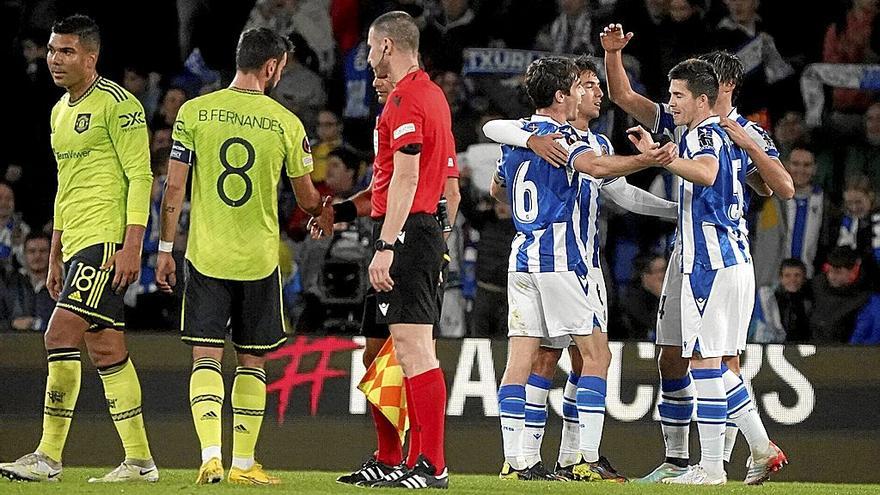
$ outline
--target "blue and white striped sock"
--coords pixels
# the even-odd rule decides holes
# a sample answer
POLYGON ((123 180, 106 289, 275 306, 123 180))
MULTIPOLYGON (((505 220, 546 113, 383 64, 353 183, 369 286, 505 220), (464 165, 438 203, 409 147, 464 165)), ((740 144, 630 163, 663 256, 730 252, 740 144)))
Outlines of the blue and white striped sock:
POLYGON ((548 414, 547 407, 547 400, 552 380, 536 374, 530 374, 526 386, 525 425, 523 454, 529 468, 541 460, 541 448, 548 414))
POLYGON ((664 437, 667 461, 678 459, 686 462, 689 458, 689 432, 691 420, 694 411, 696 391, 690 373, 682 378, 661 380, 661 398, 658 408, 661 421, 661 427, 664 437))
POLYGON ((596 462, 599 458, 599 448, 602 436, 605 414, 605 402, 607 387, 606 380, 596 376, 581 376, 578 382, 577 403, 580 431, 580 450, 586 462, 596 462))
POLYGON ((563 467, 571 466, 579 461, 580 449, 580 439, 579 420, 577 406, 577 392, 579 375, 573 372, 569 374, 564 390, 562 410, 563 414, 562 430, 558 461, 559 465, 563 467))
POLYGON ((742 378, 731 370, 724 367, 722 377, 727 394, 728 413, 727 424, 727 433, 725 437, 725 461, 729 462, 735 442, 737 429, 742 432, 749 445, 752 456, 756 459, 762 458, 772 453, 770 446, 770 440, 754 402, 751 398, 742 378))
POLYGON ((526 468, 523 456, 523 437, 525 418, 526 391, 524 385, 510 384, 501 386, 498 392, 499 410, 505 459, 513 469, 521 470, 526 468))
POLYGON ((724 474, 723 458, 725 431, 727 412, 727 402, 721 369, 714 369, 698 368, 691 371, 694 381, 697 394, 697 418, 701 449, 701 459, 700 464, 708 473, 712 477, 718 477, 724 474))

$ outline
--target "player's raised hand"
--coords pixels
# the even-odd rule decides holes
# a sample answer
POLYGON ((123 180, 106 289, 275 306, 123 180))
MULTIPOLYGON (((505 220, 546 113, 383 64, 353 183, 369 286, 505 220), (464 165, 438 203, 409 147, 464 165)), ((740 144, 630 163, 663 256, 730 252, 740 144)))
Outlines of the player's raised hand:
POLYGON ((556 168, 564 167, 567 163, 568 157, 568 151, 555 140, 565 137, 560 133, 551 134, 540 136, 534 134, 528 138, 527 142, 528 148, 556 168))
POLYGON ((51 261, 50 259, 46 286, 49 293, 53 300, 58 300, 63 287, 64 280, 63 275, 64 271, 63 264, 60 260, 56 261, 51 261))
POLYGON ((176 263, 172 255, 172 253, 160 251, 158 255, 156 273, 156 284, 161 291, 167 293, 173 293, 173 288, 176 284, 176 263))
POLYGON ((742 126, 737 121, 729 119, 725 116, 720 116, 720 125, 726 132, 733 142, 742 148, 746 148, 754 143, 750 136, 746 132, 742 126))
POLYGON ((130 283, 132 283, 138 279, 140 268, 140 254, 139 250, 124 247, 113 254, 110 258, 101 268, 103 270, 115 269, 115 273, 111 287, 114 292, 121 295, 130 283))
POLYGON ((636 126, 625 130, 629 139, 642 154, 650 150, 658 147, 657 143, 655 143, 650 133, 641 126, 636 126))
POLYGON ((614 52, 621 51, 633 37, 634 33, 630 32, 625 34, 621 24, 609 24, 600 34, 600 41, 603 48, 606 52, 614 52))
POLYGON ((318 240, 331 234, 333 230, 333 226, 335 222, 335 210, 330 206, 331 198, 330 196, 326 196, 322 203, 322 212, 316 217, 312 217, 307 224, 307 230, 309 230, 311 238, 318 240))

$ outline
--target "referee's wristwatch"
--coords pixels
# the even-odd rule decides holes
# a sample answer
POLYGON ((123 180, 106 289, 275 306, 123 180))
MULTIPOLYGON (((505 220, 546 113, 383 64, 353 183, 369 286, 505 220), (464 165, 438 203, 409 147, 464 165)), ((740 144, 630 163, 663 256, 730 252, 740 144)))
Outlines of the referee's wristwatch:
POLYGON ((394 251, 394 243, 388 243, 381 239, 377 239, 374 244, 374 248, 377 252, 382 251, 394 251))

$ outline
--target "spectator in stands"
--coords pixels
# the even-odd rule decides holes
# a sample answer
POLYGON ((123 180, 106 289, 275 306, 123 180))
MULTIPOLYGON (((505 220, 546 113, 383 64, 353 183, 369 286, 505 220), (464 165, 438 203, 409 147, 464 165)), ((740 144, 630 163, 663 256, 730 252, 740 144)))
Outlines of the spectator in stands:
MULTIPOLYGON (((321 184, 315 184, 322 197, 328 195, 334 198, 344 199, 354 194, 361 174, 366 169, 366 159, 361 153, 348 146, 341 146, 329 152, 326 158, 327 162, 325 181, 321 184)), ((307 237, 306 226, 310 216, 301 209, 296 207, 288 220, 286 230, 291 240, 298 243, 307 237)))
POLYGON ((150 73, 146 70, 140 67, 134 66, 129 66, 124 69, 123 78, 123 87, 134 95, 143 106, 145 115, 153 115, 157 109, 159 97, 158 89, 154 87, 150 79, 150 73))
POLYGON ((23 240, 30 231, 29 226, 21 220, 21 216, 16 210, 16 199, 14 191, 9 184, 0 182, 0 269, 0 276, 14 272, 24 264, 23 247, 23 240))
POLYGON ((784 164, 791 175, 795 189, 795 198, 786 201, 774 196, 767 199, 760 210, 754 231, 753 251, 757 287, 771 286, 776 282, 780 263, 787 258, 799 259, 805 264, 806 278, 811 278, 824 261, 828 250, 832 247, 836 238, 840 212, 820 186, 814 180, 816 168, 815 156, 811 148, 804 143, 797 143, 784 160, 784 164))
POLYGON ((282 36, 288 36, 292 33, 298 33, 307 43, 318 57, 318 71, 323 74, 329 74, 332 70, 334 65, 335 45, 331 24, 329 4, 329 0, 258 0, 254 6, 245 25, 243 30, 262 27, 270 29, 282 36))
POLYGON ((859 345, 876 345, 880 344, 880 295, 875 293, 871 297, 868 302, 862 309, 857 316, 855 329, 849 343, 859 345))
POLYGON ((669 17, 660 25, 658 40, 658 45, 661 55, 660 75, 665 76, 674 65, 684 59, 710 51, 710 34, 702 17, 704 2, 700 0, 669 0, 669 17))
MULTIPOLYGON (((855 250, 863 262, 862 270, 869 276, 869 280, 876 280, 879 271, 878 266, 880 262, 880 212, 877 208, 876 197, 876 192, 872 189, 870 180, 866 176, 858 175, 847 178, 844 194, 844 214, 841 220, 837 240, 837 246, 846 246, 855 250)), ((880 281, 877 282, 880 287, 880 281)))
POLYGON ((165 92, 162 97, 160 106, 153 115, 149 128, 155 131, 161 129, 171 129, 173 126, 180 108, 188 99, 187 94, 184 89, 177 87, 170 87, 165 92))
POLYGON ((794 146, 805 141, 808 136, 807 128, 803 113, 795 111, 787 111, 777 120, 774 129, 774 141, 780 154, 784 159, 792 150, 794 146))
MULTIPOLYGON (((853 0, 850 7, 841 18, 837 20, 828 27, 825 37, 823 48, 822 61, 828 63, 850 63, 854 64, 873 63, 877 62, 877 55, 871 48, 871 44, 875 21, 878 11, 878 0, 853 0)), ((867 108, 871 101, 872 93, 855 89, 834 88, 832 95, 832 108, 837 111, 849 113, 861 113, 867 108)))
MULTIPOLYGON (((150 136, 150 149, 151 157, 156 156, 162 150, 166 150, 171 148, 173 143, 172 136, 172 128, 161 128, 152 132, 150 136)), ((169 158, 166 154, 165 159, 169 158)))
POLYGON ((639 67, 638 80, 645 85, 647 95, 653 99, 668 101, 668 86, 667 71, 663 70, 664 64, 674 64, 681 60, 664 60, 664 36, 672 33, 664 33, 664 28, 668 24, 667 17, 668 0, 622 0, 617 3, 612 18, 612 22, 621 23, 627 31, 632 31, 636 35, 627 47, 627 52, 636 59, 639 67))
POLYGON ((343 134, 343 125, 336 113, 328 109, 324 109, 318 113, 316 133, 318 143, 312 146, 312 154, 314 162, 314 167, 311 176, 313 182, 318 183, 323 182, 327 174, 327 163, 330 152, 342 146, 344 141, 343 134))
POLYGON ((3 295, 0 305, 0 330, 45 331, 55 305, 46 287, 51 239, 47 234, 40 232, 29 233, 24 242, 25 266, 18 272, 12 273, 7 282, 0 287, 3 295))
POLYGON ((460 77, 456 72, 448 71, 441 71, 432 77, 433 81, 443 90, 451 111, 454 137, 456 145, 456 151, 460 152, 466 150, 468 146, 477 142, 476 123, 479 117, 469 104, 465 87, 460 77))
POLYGON ((880 194, 880 102, 872 104, 864 114, 864 136, 859 142, 847 148, 845 173, 847 177, 855 175, 863 175, 871 179, 873 191, 880 194))
POLYGON ((543 32, 539 34, 536 43, 536 49, 549 51, 559 54, 594 54, 593 26, 587 0, 559 0, 560 14, 543 32))
POLYGON ((737 55, 745 66, 746 76, 742 85, 742 92, 738 99, 738 110, 744 115, 766 111, 771 99, 771 86, 793 75, 795 71, 788 62, 784 60, 776 47, 774 38, 765 31, 762 21, 757 11, 759 0, 724 0, 729 14, 719 22, 714 38, 719 49, 725 49, 737 55))
POLYGON ((663 257, 655 255, 636 257, 635 264, 638 274, 638 279, 633 281, 626 289, 619 308, 621 315, 621 332, 615 337, 643 340, 653 340, 656 329, 656 324, 661 292, 667 263, 663 257))
POLYGON ((420 39, 421 50, 426 67, 431 71, 448 71, 460 74, 462 67, 462 53, 465 48, 474 47, 486 47, 489 42, 486 26, 480 24, 468 0, 442 0, 442 11, 428 21, 420 39))
POLYGON ((315 136, 318 114, 325 106, 327 102, 327 96, 322 78, 306 65, 307 59, 312 50, 308 49, 302 50, 304 42, 301 36, 290 35, 290 39, 294 42, 295 48, 292 56, 288 58, 288 62, 278 83, 271 94, 276 100, 293 113, 301 120, 309 136, 315 136))
POLYGON ((760 343, 777 343, 808 342, 810 338, 809 319, 812 307, 811 297, 807 288, 807 266, 799 259, 789 258, 782 261, 778 274, 778 282, 774 285, 759 287, 751 331, 752 341, 760 343))
POLYGON ((475 270, 477 287, 471 314, 472 335, 479 337, 495 337, 502 338, 507 335, 507 298, 506 294, 508 257, 510 252, 510 243, 516 232, 511 219, 512 215, 508 205, 488 199, 488 195, 473 185, 470 168, 462 168, 460 178, 460 191, 461 195, 460 212, 467 221, 469 226, 480 233, 475 270))
POLYGON ((845 246, 840 246, 833 249, 829 255, 825 271, 814 278, 813 287, 814 306, 810 318, 811 341, 818 343, 848 343, 854 331, 856 318, 871 296, 861 275, 861 261, 855 251, 845 246))

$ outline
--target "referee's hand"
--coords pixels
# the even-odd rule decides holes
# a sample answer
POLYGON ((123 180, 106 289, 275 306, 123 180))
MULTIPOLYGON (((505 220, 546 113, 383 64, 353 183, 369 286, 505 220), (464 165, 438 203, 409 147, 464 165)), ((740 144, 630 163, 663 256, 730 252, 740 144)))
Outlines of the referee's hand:
POLYGON ((376 252, 369 267, 369 275, 371 284, 374 289, 379 292, 387 292, 392 290, 394 283, 390 275, 390 268, 393 262, 394 252, 390 250, 376 252))

